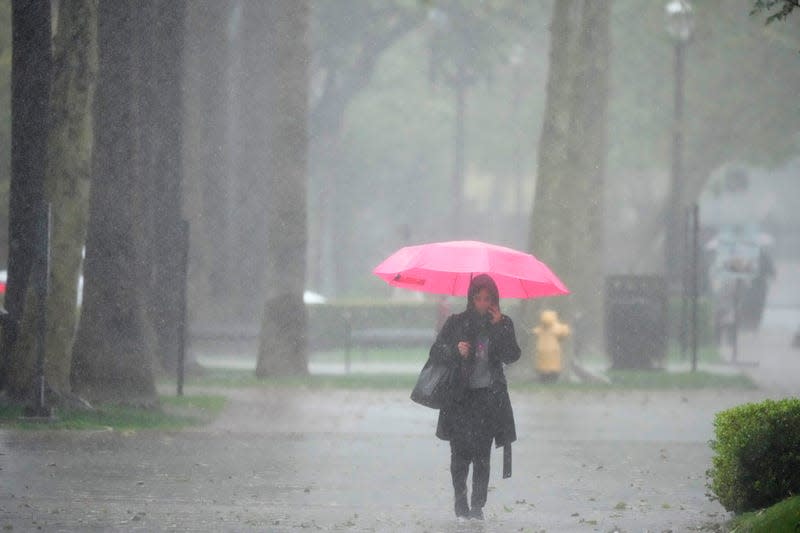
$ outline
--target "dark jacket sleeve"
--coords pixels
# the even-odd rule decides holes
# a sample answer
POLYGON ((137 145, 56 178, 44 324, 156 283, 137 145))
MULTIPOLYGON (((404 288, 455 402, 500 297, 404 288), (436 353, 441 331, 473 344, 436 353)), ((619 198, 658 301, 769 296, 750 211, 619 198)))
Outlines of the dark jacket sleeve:
POLYGON ((460 356, 457 350, 457 345, 456 334, 458 326, 458 322, 457 315, 451 315, 445 322, 440 331, 430 350, 429 357, 432 361, 442 364, 450 364, 454 365, 460 362, 460 356))
POLYGON ((520 358, 521 352, 516 339, 513 322, 508 316, 503 315, 501 320, 496 324, 492 325, 490 329, 490 358, 498 360, 503 363, 508 364, 515 362, 520 358))

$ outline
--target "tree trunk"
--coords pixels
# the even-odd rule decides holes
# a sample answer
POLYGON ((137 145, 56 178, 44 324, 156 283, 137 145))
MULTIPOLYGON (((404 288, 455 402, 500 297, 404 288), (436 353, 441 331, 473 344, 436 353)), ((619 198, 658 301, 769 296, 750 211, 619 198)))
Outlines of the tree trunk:
POLYGON ((606 155, 606 115, 610 1, 556 0, 551 28, 551 46, 545 114, 539 149, 539 162, 534 207, 532 212, 530 248, 534 254, 550 266, 571 290, 571 295, 527 305, 525 315, 528 327, 538 320, 538 311, 545 307, 556 309, 564 320, 573 323, 579 317, 583 319, 581 334, 587 335, 594 345, 601 339, 604 260, 603 246, 603 189, 606 155))
POLYGON ((100 2, 98 18, 99 72, 96 99, 95 147, 84 274, 85 282, 82 312, 73 353, 72 381, 74 390, 90 401, 153 406, 157 401, 152 367, 153 357, 152 331, 145 317, 143 287, 147 286, 149 267, 142 259, 144 244, 140 226, 147 214, 137 159, 137 129, 141 127, 134 109, 136 101, 133 80, 136 65, 133 51, 136 1, 100 2))
MULTIPOLYGON (((570 127, 573 120, 572 95, 574 88, 572 83, 574 50, 577 46, 575 23, 575 13, 581 2, 577 0, 555 0, 552 17, 549 68, 544 117, 538 152, 538 168, 534 202, 531 216, 530 251, 551 267, 558 276, 570 287, 574 278, 572 268, 571 214, 569 208, 567 190, 571 172, 568 148, 570 127)), ((528 329, 538 321, 538 311, 545 307, 555 307, 567 321, 571 318, 570 305, 574 295, 544 300, 526 306, 525 319, 528 329)))
MULTIPOLYGON (((47 325, 46 340, 45 379, 49 390, 61 399, 70 393, 70 375, 72 348, 77 320, 77 296, 87 219, 92 147, 92 106, 97 69, 97 0, 60 0, 54 46, 54 66, 50 104, 50 119, 45 183, 47 200, 52 210, 49 292, 46 307, 47 325)), ((38 317, 33 306, 26 306, 19 345, 14 358, 21 365, 17 368, 33 369, 36 361, 35 332, 38 317)), ((9 392, 12 396, 22 397, 29 388, 26 383, 24 390, 17 388, 34 376, 18 376, 9 392)), ((31 285, 27 290, 33 294, 34 289, 31 285)))
POLYGON ((270 130, 274 125, 274 111, 272 81, 275 50, 272 33, 274 32, 272 19, 275 15, 273 7, 278 1, 269 0, 262 2, 245 2, 241 4, 241 19, 238 27, 241 65, 237 78, 238 94, 235 102, 241 139, 236 164, 236 191, 234 221, 236 241, 233 248, 239 256, 234 275, 239 283, 238 298, 238 312, 241 319, 256 325, 263 303, 263 280, 268 252, 266 235, 272 228, 267 227, 267 203, 271 195, 269 179, 273 148, 270 142, 270 130))
POLYGON ((148 88, 141 132, 149 141, 149 157, 145 158, 143 172, 153 187, 153 195, 150 202, 153 212, 153 226, 158 229, 153 232, 151 244, 152 276, 150 303, 150 316, 156 336, 157 353, 161 367, 172 375, 177 371, 178 353, 180 349, 180 328, 183 323, 181 293, 181 285, 185 283, 181 261, 185 240, 183 235, 181 151, 183 116, 182 97, 182 53, 184 32, 185 2, 181 0, 156 0, 153 7, 154 19, 149 28, 141 28, 154 52, 141 60, 149 64, 148 88))
POLYGON ((610 20, 611 0, 585 1, 580 22, 575 67, 573 99, 573 126, 569 145, 570 160, 574 166, 575 193, 572 200, 572 220, 578 223, 573 228, 572 239, 576 242, 574 264, 581 266, 575 273, 571 287, 574 294, 574 332, 582 344, 591 346, 595 350, 602 348, 604 315, 603 309, 605 264, 604 225, 604 191, 607 145, 608 68, 610 51, 610 20))
MULTIPOLYGON (((267 125, 264 143, 268 155, 263 176, 268 185, 268 200, 266 234, 266 251, 265 298, 256 375, 261 377, 279 375, 302 374, 307 373, 307 319, 303 295, 305 283, 307 231, 306 226, 306 175, 308 138, 306 121, 309 77, 309 2, 305 0, 277 0, 269 4, 268 25, 261 30, 267 50, 260 46, 260 55, 267 57, 264 72, 267 85, 261 88, 267 125)), ((256 28, 248 36, 247 59, 254 51, 256 28)))
POLYGON ((22 319, 26 291, 34 257, 36 214, 44 198, 44 182, 48 108, 51 68, 51 10, 49 2, 13 0, 11 4, 12 9, 11 138, 11 177, 9 193, 9 252, 5 306, 12 319, 12 328, 4 330, 2 356, 0 360, 0 388, 7 384, 7 375, 17 334, 16 323, 22 319))

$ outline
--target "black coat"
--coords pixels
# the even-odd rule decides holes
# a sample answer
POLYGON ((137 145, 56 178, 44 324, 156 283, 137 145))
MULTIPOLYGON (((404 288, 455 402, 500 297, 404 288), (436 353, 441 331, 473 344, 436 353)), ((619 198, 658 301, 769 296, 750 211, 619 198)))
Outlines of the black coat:
MULTIPOLYGON (((491 379, 489 390, 489 400, 493 423, 491 429, 496 446, 500 447, 516 441, 515 423, 502 365, 517 361, 520 357, 521 351, 517 343, 512 320, 504 314, 498 323, 486 326, 489 339, 489 349, 488 354, 491 379)), ((457 346, 460 341, 468 341, 474 346, 477 333, 476 317, 470 310, 462 313, 452 315, 447 319, 430 350, 430 358, 435 361, 459 367, 468 376, 471 372, 472 358, 465 359, 459 354, 457 346)), ((436 434, 442 440, 451 440, 456 422, 453 408, 441 408, 439 415, 436 434)))

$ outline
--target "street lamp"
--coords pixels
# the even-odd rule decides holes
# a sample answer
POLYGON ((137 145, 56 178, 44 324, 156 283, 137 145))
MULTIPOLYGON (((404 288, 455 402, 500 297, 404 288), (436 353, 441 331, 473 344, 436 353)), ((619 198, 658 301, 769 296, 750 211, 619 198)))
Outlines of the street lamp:
MULTIPOLYGON (((511 66, 512 76, 512 89, 511 122, 514 126, 513 129, 514 133, 512 162, 516 188, 515 192, 516 200, 516 215, 521 216, 523 209, 523 202, 522 185, 523 179, 522 156, 522 135, 520 123, 521 108, 520 108, 522 87, 521 84, 521 73, 525 57, 525 47, 521 44, 517 43, 513 45, 509 54, 509 62, 511 66)), ((524 227, 524 224, 519 224, 520 229, 524 227)))
POLYGON ((466 132, 465 123, 467 90, 476 80, 467 63, 469 59, 462 43, 466 40, 460 25, 454 24, 451 19, 452 15, 438 8, 432 8, 427 15, 433 31, 432 40, 430 75, 432 81, 439 79, 455 91, 455 118, 453 146, 453 168, 451 182, 451 210, 450 219, 454 235, 461 231, 465 173, 465 140, 466 132))
POLYGON ((674 43, 674 111, 672 132, 671 183, 665 243, 665 272, 673 287, 680 282, 684 264, 682 240, 682 207, 684 199, 683 152, 683 134, 684 80, 684 60, 686 47, 691 38, 694 27, 693 10, 689 0, 671 0, 665 5, 666 29, 674 43))
POLYGON ((666 29, 670 36, 676 41, 682 43, 687 43, 690 39, 694 26, 693 9, 691 3, 687 0, 672 0, 665 6, 666 22, 666 29))

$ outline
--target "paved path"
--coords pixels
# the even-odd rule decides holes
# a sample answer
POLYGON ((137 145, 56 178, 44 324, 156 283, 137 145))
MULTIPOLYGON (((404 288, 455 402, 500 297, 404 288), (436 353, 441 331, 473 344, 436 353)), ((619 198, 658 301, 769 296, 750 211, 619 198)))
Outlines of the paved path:
MULTIPOLYGON (((744 332, 740 334, 736 360, 737 366, 753 378, 764 390, 780 395, 800 395, 800 350, 791 346, 793 337, 800 329, 800 261, 778 263, 777 276, 768 293, 768 305, 765 311, 761 328, 755 332, 744 332)), ((729 361, 733 361, 733 353, 730 349, 722 353, 729 361)))
POLYGON ((509 480, 499 479, 500 452, 495 452, 486 524, 453 520, 447 445, 433 438, 436 412, 411 404, 405 391, 329 391, 293 389, 253 389, 230 392, 230 401, 223 415, 209 427, 186 432, 40 432, 0 430, 0 526, 23 532, 40 526, 46 531, 118 530, 131 531, 283 531, 306 530, 343 531, 615 531, 691 531, 727 516, 719 505, 706 499, 704 473, 709 464, 712 413, 735 404, 764 397, 763 392, 584 392, 512 393, 521 438, 514 448, 514 476, 509 480))

